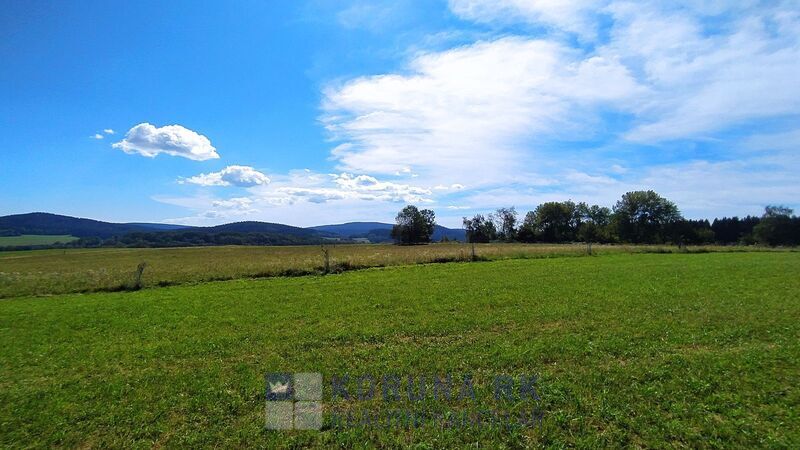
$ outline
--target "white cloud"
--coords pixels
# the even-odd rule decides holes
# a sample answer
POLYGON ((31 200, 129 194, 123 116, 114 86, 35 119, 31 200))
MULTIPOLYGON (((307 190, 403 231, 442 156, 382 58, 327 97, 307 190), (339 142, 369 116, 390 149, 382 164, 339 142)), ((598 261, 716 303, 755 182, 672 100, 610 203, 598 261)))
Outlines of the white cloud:
MULTIPOLYGON (((284 220, 292 225, 330 223, 335 217, 364 220, 385 220, 394 216, 403 203, 432 203, 431 190, 422 187, 382 180, 369 176, 344 173, 338 174, 320 174, 307 169, 292 171, 285 175, 275 175, 270 183, 247 187, 248 196, 223 199, 208 196, 208 191, 199 192, 197 196, 181 198, 167 197, 154 197, 157 201, 188 208, 196 212, 195 216, 172 219, 172 223, 219 223, 231 217, 276 221, 275 214, 290 215, 284 220), (305 216, 300 219, 297 211, 304 211, 305 216), (292 210, 298 217, 292 217, 292 210), (329 214, 327 219, 323 212, 329 214)), ((196 184, 219 185, 221 178, 218 173, 196 176, 196 184)))
POLYGON ((456 191, 460 190, 465 189, 465 186, 461 184, 455 183, 449 186, 443 185, 437 185, 432 189, 439 191, 456 191))
POLYGON ((597 175, 591 175, 586 173, 573 170, 569 170, 564 174, 563 179, 568 182, 583 185, 589 184, 596 185, 600 184, 607 185, 613 185, 618 183, 617 180, 607 176, 597 175))
POLYGON ((120 149, 130 154, 138 154, 149 157, 154 157, 161 153, 174 156, 178 156, 193 160, 200 161, 220 158, 208 138, 184 127, 179 125, 171 125, 158 128, 148 123, 142 123, 130 129, 123 140, 114 144, 113 147, 120 149))
MULTIPOLYGON (((208 225, 233 220, 233 219, 240 220, 251 217, 261 211, 252 207, 253 200, 246 197, 241 198, 233 198, 225 200, 212 200, 210 208, 203 210, 194 216, 169 219, 164 222, 171 223, 193 225, 208 225)), ((171 202, 169 200, 159 199, 167 203, 171 202)))
POLYGON ((610 168, 610 172, 617 174, 623 174, 627 172, 628 170, 627 168, 621 165, 617 164, 612 164, 610 168))
MULTIPOLYGON (((800 72, 800 5, 797 1, 763 2, 752 0, 733 2, 716 1, 708 2, 678 1, 674 2, 589 0, 450 0, 450 7, 458 16, 479 22, 506 23, 510 20, 520 20, 575 34, 585 39, 596 39, 598 23, 608 23, 607 38, 598 41, 588 58, 599 57, 605 60, 622 62, 622 67, 635 75, 639 84, 647 90, 639 92, 638 101, 629 103, 623 111, 634 116, 637 124, 624 135, 633 141, 649 143, 706 136, 725 129, 764 118, 797 115, 800 108, 800 83, 796 83, 796 74, 800 72)), ((615 88, 615 84, 600 81, 585 86, 590 90, 575 94, 581 97, 615 88)), ((563 40, 555 35, 554 42, 563 40)))
POLYGON ((112 135, 116 133, 115 132, 114 130, 109 128, 110 129, 105 129, 102 131, 106 134, 112 135))
MULTIPOLYGON (((697 2, 682 0, 667 3, 602 0, 592 1, 450 0, 450 8, 462 18, 492 25, 476 28, 484 39, 462 47, 414 52, 401 70, 340 81, 325 88, 321 119, 336 144, 331 153, 338 175, 301 171, 272 176, 272 183, 248 187, 248 206, 229 205, 229 209, 252 211, 261 219, 325 223, 340 220, 388 220, 395 214, 399 202, 428 203, 441 210, 443 223, 457 224, 464 204, 478 210, 515 205, 521 212, 544 201, 568 199, 611 205, 627 190, 653 188, 677 202, 689 217, 755 213, 767 202, 790 202, 799 195, 795 176, 800 167, 797 131, 787 130, 800 116, 800 85, 794 79, 800 71, 800 18, 796 2, 697 2), (747 137, 767 119, 772 126, 761 135, 747 137), (504 28, 509 23, 522 21, 536 26, 504 28)), ((356 19, 370 16, 369 7, 344 12, 339 18, 353 26, 362 26, 356 19)), ((197 211, 222 213, 226 204, 206 201, 197 211)), ((206 174, 199 185, 223 182, 206 174)))
POLYGON ((104 136, 98 133, 97 133, 92 136, 90 136, 90 140, 91 139, 101 140, 104 139, 104 136))
POLYGON ((323 203, 338 200, 352 200, 380 202, 430 203, 432 191, 426 188, 399 183, 380 181, 372 176, 343 173, 341 174, 329 174, 327 180, 320 179, 315 173, 307 177, 293 176, 291 182, 278 184, 267 190, 259 190, 256 194, 262 198, 276 199, 282 197, 282 203, 293 203, 303 200, 314 203, 323 203))
POLYGON ((333 182, 343 190, 363 194, 373 194, 379 197, 375 198, 385 198, 394 201, 429 201, 423 197, 431 194, 431 190, 425 188, 390 182, 382 182, 371 176, 363 175, 355 176, 347 173, 343 173, 339 175, 333 175, 333 182))
POLYGON ((345 28, 354 29, 365 29, 375 33, 385 32, 393 28, 400 26, 405 22, 406 12, 411 6, 408 1, 402 0, 357 0, 350 2, 348 7, 338 12, 336 16, 338 23, 345 28))
MULTIPOLYGON (((715 140, 723 148, 728 138, 724 132, 765 119, 791 121, 800 117, 800 84, 794 80, 800 71, 800 15, 790 2, 672 2, 579 1, 451 0, 451 9, 463 18, 502 25, 511 18, 549 27, 555 33, 499 37, 452 49, 417 53, 400 72, 356 78, 326 89, 322 120, 338 145, 331 154, 342 170, 359 173, 399 175, 413 171, 439 195, 452 192, 444 188, 468 179, 468 195, 509 183, 542 192, 535 179, 546 180, 547 189, 559 198, 572 192, 608 201, 612 190, 653 187, 640 182, 644 173, 654 167, 664 167, 672 157, 660 145, 671 140, 715 140), (592 140, 600 134, 604 150, 571 145, 592 140), (564 33, 595 40, 591 46, 578 47, 564 33), (650 154, 660 156, 659 166, 652 163, 650 154), (533 173, 527 180, 514 174, 533 173)), ((783 162, 797 168, 797 157, 773 153, 749 160, 751 164, 783 162)), ((718 161, 739 157, 734 151, 721 151, 713 157, 718 161)), ((691 157, 690 145, 677 158, 691 157)), ((714 162, 694 170, 712 170, 714 162)))
POLYGON ((686 217, 705 218, 750 214, 759 215, 766 204, 784 204, 796 207, 800 193, 795 170, 783 168, 776 164, 761 164, 753 160, 715 162, 697 161, 653 167, 637 181, 644 186, 649 186, 666 195, 678 205, 686 217))
POLYGON ((780 132, 769 134, 756 134, 751 136, 746 139, 746 147, 757 150, 768 149, 791 149, 800 150, 800 129, 795 129, 793 130, 780 132))
POLYGON ((558 43, 519 37, 508 37, 440 52, 423 54, 410 61, 411 74, 364 77, 326 91, 323 121, 334 138, 346 141, 331 153, 343 170, 365 173, 394 174, 411 169, 425 179, 440 184, 450 184, 467 176, 475 179, 469 184, 476 185, 517 169, 519 159, 524 157, 520 143, 524 138, 539 135, 571 134, 582 131, 581 116, 594 107, 625 102, 641 90, 619 60, 599 56, 584 58, 581 53, 558 43))
POLYGON ((249 187, 269 184, 270 180, 266 175, 249 166, 232 165, 225 168, 220 171, 197 175, 180 181, 182 183, 186 183, 195 184, 203 186, 226 186, 249 187))
POLYGON ((246 197, 237 197, 224 200, 216 200, 212 202, 212 209, 204 212, 203 215, 208 218, 226 218, 236 216, 249 216, 260 212, 259 210, 254 208, 253 205, 254 201, 250 198, 246 197))
POLYGON ((514 21, 521 21, 539 24, 576 34, 586 39, 594 39, 597 32, 597 23, 591 15, 606 2, 601 0, 450 0, 449 4, 452 11, 457 15, 463 18, 479 22, 495 22, 506 23, 514 21))
POLYGON ((735 16, 724 25, 721 32, 715 32, 692 10, 665 11, 654 7, 620 3, 610 6, 614 19, 611 42, 601 51, 616 55, 638 69, 643 82, 649 86, 651 92, 633 112, 639 117, 639 124, 626 134, 629 139, 646 142, 703 137, 728 128, 762 119, 798 114, 800 110, 800 85, 796 81, 796 74, 800 72, 800 15, 780 8, 763 5, 735 16))

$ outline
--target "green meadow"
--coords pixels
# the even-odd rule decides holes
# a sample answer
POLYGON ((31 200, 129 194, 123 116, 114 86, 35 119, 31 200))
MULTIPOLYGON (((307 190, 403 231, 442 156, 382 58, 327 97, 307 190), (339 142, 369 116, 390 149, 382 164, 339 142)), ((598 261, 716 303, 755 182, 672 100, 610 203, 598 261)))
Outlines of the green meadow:
MULTIPOLYGON (((210 281, 318 274, 324 272, 325 261, 321 246, 222 246, 220 247, 60 249, 0 252, 0 298, 98 291, 116 291, 129 289, 134 280, 134 275, 139 264, 147 263, 140 283, 145 288, 210 281)), ((466 261, 473 259, 473 247, 468 244, 451 243, 417 246, 402 246, 381 244, 363 245, 326 245, 329 256, 329 271, 338 272, 355 269, 439 262, 466 261)), ((587 256, 586 244, 476 244, 474 248, 475 258, 485 260, 587 256)), ((593 245, 592 253, 596 255, 636 253, 773 251, 769 248, 729 246, 704 246, 679 249, 674 246, 593 245)))
MULTIPOLYGON (((116 264, 131 271, 143 256, 152 261, 149 275, 185 284, 158 287, 159 278, 147 280, 146 288, 135 292, 101 292, 34 297, 10 295, 18 288, 27 294, 46 293, 47 284, 31 290, 24 284, 6 285, 0 316, 0 447, 162 448, 239 447, 272 448, 466 448, 584 447, 799 448, 800 440, 800 252, 676 253, 618 252, 600 248, 597 256, 512 258, 520 249, 482 261, 403 265, 383 264, 390 257, 375 258, 385 267, 331 274, 206 282, 181 275, 207 264, 207 272, 230 278, 268 267, 258 249, 248 249, 253 266, 225 268, 225 260, 180 259, 180 253, 211 249, 178 249, 156 254, 103 251, 2 253, 2 272, 78 273, 116 264), (437 427, 325 427, 320 431, 273 431, 265 429, 265 372, 319 372, 323 374, 472 374, 480 381, 498 374, 536 374, 542 421, 538 426, 512 429, 437 427)), ((381 410, 390 407, 380 402, 363 404, 331 399, 330 386, 325 387, 327 406, 381 410)), ((401 253, 408 250, 385 246, 396 264, 425 262, 401 253)), ((318 249, 308 249, 307 268, 319 267, 318 249)), ((454 410, 468 410, 480 405, 455 403, 454 410)), ((520 405, 511 402, 492 405, 513 410, 520 405)), ((565 247, 559 254, 580 251, 565 247)))

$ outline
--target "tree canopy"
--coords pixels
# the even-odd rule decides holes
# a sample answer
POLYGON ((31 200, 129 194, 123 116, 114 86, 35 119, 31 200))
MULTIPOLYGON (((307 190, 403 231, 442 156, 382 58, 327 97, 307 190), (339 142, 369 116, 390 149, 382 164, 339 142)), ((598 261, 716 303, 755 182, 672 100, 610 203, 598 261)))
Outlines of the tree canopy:
POLYGON ((497 237, 497 231, 494 222, 480 214, 478 214, 471 219, 464 217, 463 220, 463 224, 466 234, 466 239, 468 242, 479 243, 486 243, 496 239, 497 237))
POLYGON ((624 194, 614 207, 614 217, 619 238, 623 241, 635 243, 659 243, 665 241, 665 235, 664 228, 669 224, 683 219, 676 205, 672 202, 661 196, 654 191, 647 191, 634 191, 624 194))
POLYGON ((426 243, 430 242, 435 226, 435 215, 433 211, 428 209, 419 210, 416 206, 408 205, 399 212, 396 217, 396 223, 392 229, 391 236, 399 243, 408 245, 415 244, 426 243))

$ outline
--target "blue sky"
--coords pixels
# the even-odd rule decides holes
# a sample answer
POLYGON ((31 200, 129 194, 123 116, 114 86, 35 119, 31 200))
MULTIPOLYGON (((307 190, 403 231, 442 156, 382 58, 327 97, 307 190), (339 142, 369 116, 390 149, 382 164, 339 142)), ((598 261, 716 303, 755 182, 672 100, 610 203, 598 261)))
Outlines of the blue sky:
POLYGON ((475 0, 315 1, 288 2, 2 2, 0 22, 0 214, 45 211, 107 220, 213 224, 243 220, 263 220, 303 226, 357 220, 389 221, 406 202, 432 208, 443 225, 459 225, 461 216, 513 205, 523 213, 544 201, 572 199, 611 206, 627 190, 652 188, 676 202, 688 218, 757 214, 771 202, 799 208, 800 130, 800 4, 796 2, 671 2, 475 0))

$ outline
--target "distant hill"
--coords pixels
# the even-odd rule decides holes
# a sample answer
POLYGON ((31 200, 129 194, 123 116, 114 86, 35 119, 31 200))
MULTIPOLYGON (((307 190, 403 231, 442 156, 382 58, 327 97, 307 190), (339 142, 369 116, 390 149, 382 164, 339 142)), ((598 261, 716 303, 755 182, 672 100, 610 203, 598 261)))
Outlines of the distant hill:
POLYGON ((123 225, 128 225, 148 229, 154 231, 172 231, 184 229, 193 228, 191 226, 183 225, 170 224, 150 223, 127 223, 123 225))
POLYGON ((310 229, 327 232, 346 237, 354 236, 359 237, 368 233, 374 230, 391 230, 393 225, 387 223, 375 222, 347 222, 349 223, 316 226, 308 228, 310 229))
POLYGON ((39 212, 33 213, 4 216, 0 217, 0 229, 7 235, 70 235, 78 237, 86 237, 109 238, 113 236, 121 236, 132 233, 148 233, 166 231, 176 232, 187 231, 214 233, 266 233, 283 234, 297 236, 327 236, 331 234, 314 230, 275 223, 257 222, 238 222, 209 227, 203 227, 169 224, 147 223, 112 223, 88 219, 39 212))
MULTIPOLYGON (((304 228, 275 223, 251 221, 232 223, 208 227, 150 223, 112 223, 83 218, 37 212, 0 217, 0 236, 47 235, 74 236, 82 239, 70 245, 85 246, 112 245, 135 246, 228 245, 295 245, 320 243, 335 239, 344 241, 366 239, 374 243, 391 242, 392 224, 377 222, 353 222, 304 228)), ((439 242, 444 236, 451 240, 464 240, 464 230, 447 228, 437 225, 432 239, 439 242)))
POLYGON ((232 223, 209 227, 193 227, 188 229, 193 230, 201 230, 206 232, 219 233, 271 233, 298 236, 312 237, 329 236, 333 237, 335 234, 313 229, 296 227, 282 224, 274 223, 250 221, 232 223))
MULTIPOLYGON (((390 235, 393 225, 388 223, 374 222, 348 222, 350 223, 315 226, 310 228, 316 230, 335 234, 347 239, 366 238, 373 242, 389 242, 393 240, 390 235)), ((433 241, 440 241, 445 235, 450 240, 465 240, 465 231, 462 229, 451 229, 436 224, 432 238, 433 241)))
POLYGON ((92 237, 107 238, 117 235, 122 235, 137 231, 153 231, 153 228, 147 228, 141 224, 117 224, 82 218, 78 218, 47 213, 36 212, 32 213, 4 216, 0 217, 0 229, 4 235, 70 235, 78 237, 92 237))

